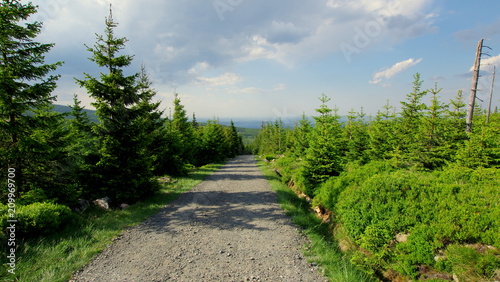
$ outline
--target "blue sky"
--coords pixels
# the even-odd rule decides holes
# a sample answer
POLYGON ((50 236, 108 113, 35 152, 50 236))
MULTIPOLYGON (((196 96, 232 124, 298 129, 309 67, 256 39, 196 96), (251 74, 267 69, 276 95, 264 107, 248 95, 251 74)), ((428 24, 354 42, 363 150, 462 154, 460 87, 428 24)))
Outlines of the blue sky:
MULTIPOLYGON (((411 1, 375 0, 277 0, 273 1, 253 0, 147 0, 143 1, 121 0, 88 0, 82 1, 60 0, 37 0, 32 2, 40 6, 40 12, 32 19, 44 21, 44 27, 38 41, 57 43, 46 57, 46 62, 65 61, 65 65, 57 70, 62 75, 57 88, 58 104, 70 104, 75 92, 87 108, 91 108, 91 99, 86 92, 75 84, 73 78, 83 78, 84 72, 96 75, 102 70, 86 59, 90 56, 83 44, 94 45, 96 33, 103 34, 104 19, 109 13, 109 3, 113 3, 113 17, 119 24, 115 35, 130 39, 123 54, 135 54, 134 63, 126 72, 137 72, 143 62, 154 80, 154 87, 158 92, 157 99, 162 100, 162 108, 167 109, 171 106, 174 91, 178 93, 189 114, 195 112, 198 117, 273 119, 280 117, 285 120, 303 114, 314 115, 319 103, 318 97, 323 93, 331 98, 330 106, 339 108, 339 114, 343 115, 352 109, 359 111, 362 106, 367 114, 375 114, 389 100, 390 105, 397 106, 412 89, 413 74, 419 72, 424 82, 423 88, 433 88, 437 82, 443 102, 448 101, 461 89, 468 98, 477 41, 481 39, 493 49, 483 62, 479 96, 486 103, 489 96, 492 65, 500 66, 500 2, 496 0, 463 1, 459 0, 415 0, 411 1)), ((500 94, 497 90, 493 105, 500 106, 500 94)))

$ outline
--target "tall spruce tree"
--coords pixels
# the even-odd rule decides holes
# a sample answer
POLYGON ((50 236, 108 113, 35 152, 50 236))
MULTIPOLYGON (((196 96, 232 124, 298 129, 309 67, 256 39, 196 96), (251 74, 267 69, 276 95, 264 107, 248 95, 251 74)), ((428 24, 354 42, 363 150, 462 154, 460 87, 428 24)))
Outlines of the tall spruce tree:
POLYGON ((307 116, 303 114, 301 119, 295 127, 291 133, 292 143, 290 151, 295 157, 299 158, 304 156, 306 151, 309 147, 309 140, 310 134, 313 128, 311 123, 307 116))
POLYGON ((393 154, 394 149, 397 147, 396 126, 397 124, 396 115, 394 111, 394 107, 389 104, 388 100, 382 111, 378 111, 374 121, 371 122, 368 129, 369 141, 369 148, 368 153, 371 160, 376 160, 389 159, 393 154))
POLYGON ((217 120, 208 120, 206 125, 203 128, 203 133, 201 142, 201 146, 199 158, 202 164, 207 164, 213 162, 220 162, 224 160, 227 152, 225 151, 226 145, 224 141, 224 131, 222 127, 217 120))
POLYGON ((67 146, 68 156, 71 161, 71 168, 73 171, 72 175, 79 189, 83 191, 88 191, 99 183, 93 183, 92 173, 94 172, 95 166, 99 159, 98 152, 98 145, 99 141, 97 137, 92 131, 92 127, 95 126, 81 105, 81 101, 74 94, 73 105, 69 107, 73 110, 68 114, 71 118, 68 122, 69 133, 68 138, 68 148, 67 146))
POLYGON ((241 136, 238 133, 233 121, 231 119, 230 126, 228 127, 224 127, 225 141, 225 142, 227 146, 227 157, 228 157, 232 158, 237 156, 243 149, 243 144, 241 136))
POLYGON ((467 138, 467 134, 463 129, 466 125, 466 114, 467 116, 466 107, 466 102, 465 104, 462 90, 459 90, 456 97, 450 101, 448 110, 446 112, 446 122, 447 138, 450 145, 450 149, 454 154, 467 138))
POLYGON ((341 126, 339 122, 339 117, 336 110, 329 108, 327 104, 330 100, 324 93, 319 99, 322 103, 319 109, 315 109, 321 115, 314 118, 316 123, 311 135, 309 148, 307 149, 304 161, 304 165, 301 171, 301 175, 304 182, 300 184, 305 188, 305 193, 311 196, 314 196, 314 189, 321 183, 325 181, 332 176, 338 176, 342 170, 342 151, 344 147, 341 136, 342 132, 341 126))
POLYGON ((368 127, 366 121, 364 120, 365 114, 362 107, 362 110, 358 113, 353 110, 349 112, 347 117, 348 119, 345 125, 344 132, 343 130, 344 135, 346 148, 345 149, 345 157, 348 162, 354 162, 356 161, 363 164, 368 162, 369 158, 368 153, 369 138, 368 133, 368 127))
POLYGON ((173 132, 177 137, 179 141, 178 144, 179 145, 177 149, 181 158, 187 163, 193 163, 194 159, 193 140, 194 137, 192 124, 188 120, 186 111, 181 103, 181 101, 177 93, 175 93, 173 102, 174 106, 174 111, 172 116, 172 120, 171 124, 173 132))
POLYGON ((2 0, 0 7, 0 135, 2 139, 2 145, 0 145, 0 161, 3 167, 0 174, 5 173, 8 168, 16 170, 16 186, 21 193, 37 188, 33 181, 37 178, 34 168, 43 169, 52 153, 48 155, 38 151, 51 145, 46 142, 47 138, 41 136, 44 129, 57 126, 61 119, 47 113, 50 109, 52 102, 56 97, 51 94, 56 87, 57 75, 50 75, 62 62, 51 64, 46 64, 44 54, 50 51, 54 44, 44 44, 34 41, 41 31, 42 23, 38 22, 28 23, 29 17, 37 12, 37 7, 31 3, 23 4, 19 1, 9 0, 2 0), (43 160, 36 158, 34 152, 44 156, 43 160), (50 120, 42 118, 50 115, 50 120), (35 115, 29 113, 35 111, 35 115))
POLYGON ((157 93, 155 89, 152 88, 152 82, 148 74, 144 65, 143 64, 138 79, 139 93, 140 99, 138 103, 131 108, 139 113, 137 122, 137 126, 141 128, 144 139, 144 144, 147 148, 145 154, 149 156, 147 158, 151 163, 153 171, 155 173, 160 165, 162 155, 163 156, 162 147, 156 145, 165 142, 165 120, 162 116, 164 112, 159 110, 160 102, 152 102, 152 100, 157 93))
POLYGON ((99 158, 93 174, 96 178, 94 189, 85 193, 89 196, 96 197, 108 196, 117 204, 124 202, 134 202, 152 193, 156 187, 151 179, 153 170, 151 157, 149 151, 153 135, 148 131, 150 124, 145 125, 156 107, 149 104, 152 94, 139 73, 128 76, 124 75, 124 69, 131 64, 134 56, 117 54, 126 46, 127 38, 116 38, 113 31, 117 26, 110 11, 110 16, 106 18, 105 23, 106 27, 104 36, 97 34, 97 41, 94 47, 87 47, 92 54, 91 60, 99 66, 107 69, 107 73, 101 73, 99 79, 85 73, 85 79, 76 81, 82 86, 86 88, 91 97, 95 99, 94 105, 100 123, 95 125, 93 130, 97 135, 99 142, 99 158))
POLYGON ((442 90, 438 89, 436 84, 435 88, 427 90, 432 95, 431 102, 425 113, 421 127, 421 134, 423 143, 421 145, 422 152, 420 155, 420 159, 424 167, 430 169, 435 169, 444 165, 445 162, 451 160, 453 156, 448 149, 450 146, 446 139, 446 127, 444 115, 447 105, 439 101, 438 93, 442 90))
POLYGON ((423 97, 429 92, 426 90, 422 90, 422 86, 423 82, 420 77, 420 73, 414 74, 413 91, 407 95, 407 100, 401 102, 402 106, 401 111, 401 122, 399 123, 398 142, 398 146, 394 155, 394 160, 397 166, 421 166, 422 162, 421 158, 422 152, 422 144, 425 138, 420 132, 422 126, 424 114, 427 107, 422 101, 423 97))

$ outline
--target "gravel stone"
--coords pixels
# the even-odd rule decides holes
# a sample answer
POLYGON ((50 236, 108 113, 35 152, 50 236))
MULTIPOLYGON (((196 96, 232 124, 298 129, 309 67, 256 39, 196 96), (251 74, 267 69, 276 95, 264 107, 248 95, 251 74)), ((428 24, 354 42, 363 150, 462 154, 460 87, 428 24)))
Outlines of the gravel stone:
POLYGON ((301 250, 307 241, 280 208, 275 195, 271 190, 267 181, 258 168, 252 156, 241 156, 231 160, 224 166, 190 191, 183 194, 146 221, 127 230, 83 269, 74 274, 73 281, 327 281, 314 266, 302 257, 301 250))

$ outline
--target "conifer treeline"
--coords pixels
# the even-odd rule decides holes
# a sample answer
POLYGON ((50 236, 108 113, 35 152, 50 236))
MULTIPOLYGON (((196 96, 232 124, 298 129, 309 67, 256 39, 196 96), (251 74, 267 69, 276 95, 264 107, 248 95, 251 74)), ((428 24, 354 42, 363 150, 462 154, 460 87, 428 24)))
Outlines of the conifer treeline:
MULTIPOLYGON (((6 179, 8 169, 16 171, 17 204, 24 205, 47 201, 73 206, 78 198, 93 199, 101 197, 110 197, 113 204, 132 203, 149 195, 158 188, 153 178, 167 174, 185 174, 190 167, 221 161, 228 157, 235 157, 242 149, 242 141, 233 123, 228 127, 221 126, 217 121, 210 121, 204 126, 199 125, 194 118, 189 122, 179 97, 175 95, 173 115, 164 119, 158 103, 152 101, 156 92, 144 66, 137 74, 124 75, 134 56, 119 54, 128 39, 114 36, 116 24, 110 14, 105 23, 106 27, 104 35, 97 35, 96 45, 87 48, 91 55, 90 60, 105 70, 97 78, 87 74, 76 82, 87 91, 93 99, 99 122, 91 122, 75 96, 70 119, 52 111, 52 102, 56 99, 51 93, 56 87, 57 75, 51 75, 63 63, 45 64, 44 56, 55 44, 42 44, 34 41, 41 30, 42 22, 26 23, 38 8, 30 3, 24 5, 17 1, 3 0, 0 9, 0 162, 2 166, 0 178, 6 179)), ((4 189, 0 193, 4 203, 8 192, 4 189)))
POLYGON ((330 100, 326 95, 320 96, 321 106, 316 110, 320 115, 314 117, 314 124, 305 116, 292 128, 286 128, 281 120, 264 124, 253 145, 254 153, 262 155, 275 154, 284 154, 304 159, 304 171, 308 180, 313 182, 305 186, 312 188, 331 176, 338 176, 349 163, 365 164, 371 161, 383 160, 391 162, 395 167, 428 170, 439 169, 454 163, 470 168, 485 167, 495 167, 500 165, 500 139, 499 114, 495 112, 487 123, 485 110, 478 108, 474 120, 474 132, 470 134, 465 133, 465 119, 466 111, 461 90, 448 104, 440 100, 437 86, 423 91, 420 75, 416 73, 412 92, 408 94, 406 100, 401 102, 401 108, 398 113, 388 102, 374 117, 367 117, 363 110, 359 112, 350 111, 345 122, 341 122, 337 110, 329 108, 327 104, 330 100), (427 104, 422 101, 427 95, 431 101, 427 104))
POLYGON ((386 280, 406 281, 438 277, 451 281, 455 277, 464 281, 491 281, 499 278, 500 256, 500 166, 500 113, 493 113, 487 122, 485 110, 476 108, 472 133, 465 133, 465 105, 461 92, 447 104, 438 99, 440 90, 436 86, 427 90, 422 89, 423 82, 417 73, 411 92, 402 103, 399 112, 388 103, 373 117, 366 117, 365 113, 351 111, 343 123, 336 109, 328 108, 329 98, 323 95, 313 124, 306 116, 293 128, 284 128, 282 121, 264 124, 254 144, 254 152, 265 156, 279 173, 284 183, 310 197, 313 205, 332 212, 333 235, 348 252, 352 263, 369 273, 386 280))

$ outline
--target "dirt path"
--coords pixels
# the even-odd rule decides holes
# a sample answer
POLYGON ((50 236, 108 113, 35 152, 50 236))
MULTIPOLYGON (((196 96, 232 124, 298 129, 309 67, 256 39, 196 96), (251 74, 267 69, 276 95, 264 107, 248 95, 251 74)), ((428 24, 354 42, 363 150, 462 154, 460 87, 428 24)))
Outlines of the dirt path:
POLYGON ((222 169, 210 176, 203 182, 168 205, 157 214, 143 223, 128 230, 112 245, 95 258, 92 262, 75 276, 75 281, 326 281, 303 257, 300 250, 306 241, 276 203, 274 194, 256 165, 252 156, 242 156, 228 162, 222 169))

